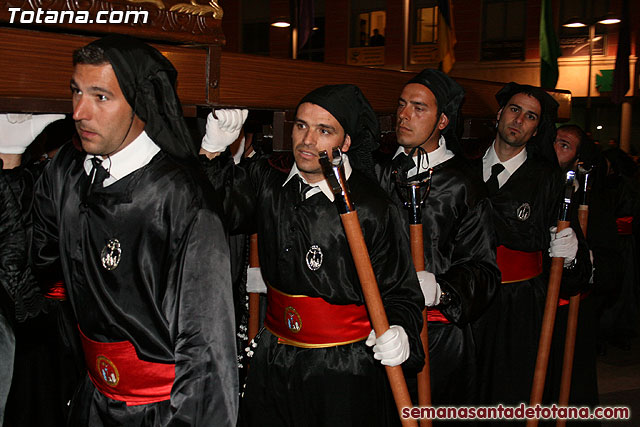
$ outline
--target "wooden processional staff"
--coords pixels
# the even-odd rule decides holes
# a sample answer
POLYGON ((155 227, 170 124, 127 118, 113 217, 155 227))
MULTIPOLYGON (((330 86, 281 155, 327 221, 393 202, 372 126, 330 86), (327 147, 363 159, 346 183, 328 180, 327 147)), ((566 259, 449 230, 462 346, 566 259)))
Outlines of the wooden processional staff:
MULTIPOLYGON (((365 302, 375 334, 378 338, 389 329, 389 324, 372 266, 356 210, 352 202, 351 197, 347 188, 340 150, 335 147, 332 153, 332 160, 330 160, 326 151, 319 152, 320 162, 325 176, 335 196, 335 203, 338 209, 358 275, 361 284, 365 302)), ((402 366, 385 366, 386 371, 398 411, 399 417, 403 408, 412 407, 412 405, 402 368, 402 366)), ((417 426, 416 419, 404 419, 400 417, 403 426, 417 426)))

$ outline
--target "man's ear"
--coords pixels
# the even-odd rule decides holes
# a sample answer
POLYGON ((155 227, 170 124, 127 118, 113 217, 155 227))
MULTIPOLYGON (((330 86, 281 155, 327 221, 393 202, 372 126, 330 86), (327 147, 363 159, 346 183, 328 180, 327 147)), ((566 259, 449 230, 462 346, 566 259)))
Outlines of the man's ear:
POLYGON ((351 142, 350 135, 347 134, 345 137, 344 141, 341 148, 341 151, 346 153, 349 150, 351 142))
POLYGON ((497 113, 497 121, 499 121, 501 116, 501 114, 503 110, 503 108, 501 108, 497 113))
POLYGON ((440 116, 438 125, 438 129, 441 130, 445 129, 448 125, 449 124, 449 120, 446 114, 442 113, 440 116))

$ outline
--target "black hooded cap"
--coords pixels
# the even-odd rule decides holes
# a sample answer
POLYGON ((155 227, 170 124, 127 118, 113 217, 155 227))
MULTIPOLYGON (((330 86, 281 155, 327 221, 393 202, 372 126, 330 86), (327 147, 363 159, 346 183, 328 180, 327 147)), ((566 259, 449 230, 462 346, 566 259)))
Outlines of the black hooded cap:
POLYGON ((430 90, 436 98, 439 113, 444 113, 449 120, 449 124, 441 132, 447 139, 447 144, 448 148, 459 154, 459 146, 456 131, 461 107, 464 99, 465 93, 463 88, 446 74, 438 70, 432 69, 425 69, 408 81, 406 85, 414 83, 421 84, 430 90))
POLYGON ((157 50, 133 37, 121 35, 108 35, 89 44, 101 48, 113 69, 125 98, 139 118, 145 122, 145 131, 161 149, 175 158, 182 160, 193 160, 197 158, 198 148, 191 137, 183 117, 181 105, 175 89, 177 72, 169 60, 157 50))
POLYGON ((541 107, 540 121, 537 130, 537 134, 531 140, 527 142, 527 152, 541 156, 558 166, 557 156, 553 146, 555 140, 556 132, 555 124, 557 120, 558 102, 542 88, 510 82, 506 85, 495 95, 501 109, 506 106, 509 100, 516 94, 523 93, 533 97, 537 99, 541 107))
POLYGON ((352 167, 372 177, 374 164, 372 152, 378 148, 380 132, 379 123, 376 115, 370 104, 357 86, 349 84, 323 86, 314 90, 305 96, 297 106, 307 102, 320 106, 332 114, 351 138, 351 146, 347 153, 352 167))

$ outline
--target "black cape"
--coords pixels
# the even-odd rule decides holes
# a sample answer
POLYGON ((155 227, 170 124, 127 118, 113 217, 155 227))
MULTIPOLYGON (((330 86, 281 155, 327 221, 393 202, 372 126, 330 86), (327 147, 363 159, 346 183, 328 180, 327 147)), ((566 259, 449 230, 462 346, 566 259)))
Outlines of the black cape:
MULTIPOLYGON (((262 274, 268 284, 285 293, 320 297, 335 305, 364 304, 361 288, 337 209, 321 192, 300 203, 298 182, 294 178, 282 187, 288 174, 271 167, 266 159, 261 159, 244 168, 224 163, 224 155, 208 163, 208 173, 216 189, 224 196, 226 217, 231 232, 258 232, 259 251, 262 274), (314 272, 307 266, 306 255, 312 245, 318 246, 324 256, 320 268, 314 272)), ((385 385, 384 370, 364 341, 328 348, 310 349, 278 344, 277 338, 267 331, 263 331, 249 371, 241 414, 248 425, 305 425, 306 420, 313 425, 352 425, 357 418, 364 425, 383 425, 399 421, 392 400, 385 385)), ((410 258, 407 232, 402 227, 397 209, 378 186, 354 169, 348 183, 356 206, 389 323, 403 326, 408 335, 411 346, 411 356, 403 366, 418 371, 425 358, 418 338, 422 323, 421 312, 424 302, 410 258)))
MULTIPOLYGON (((491 220, 491 207, 483 184, 471 171, 466 161, 458 155, 434 167, 431 188, 422 211, 422 217, 425 267, 427 271, 434 273, 442 290, 453 294, 452 303, 437 307, 451 323, 429 322, 429 340, 432 398, 434 404, 470 404, 475 402, 476 364, 476 346, 470 324, 481 316, 487 308, 500 282, 500 273, 495 262, 495 237, 491 220)), ((400 214, 405 230, 409 230, 409 216, 403 207, 403 201, 397 188, 393 162, 388 161, 377 164, 376 171, 381 185, 400 208, 400 214)))
POLYGON ((152 404, 127 407, 124 403, 112 400, 99 393, 87 377, 72 402, 71 425, 165 425, 178 422, 190 425, 235 425, 237 406, 237 372, 228 248, 223 228, 217 213, 203 193, 203 188, 190 172, 161 151, 146 165, 109 186, 94 192, 84 201, 80 196, 88 178, 83 167, 85 155, 67 144, 58 153, 36 185, 35 203, 33 257, 36 265, 42 269, 61 261, 69 296, 81 330, 91 339, 103 342, 128 341, 132 343, 139 358, 151 362, 176 364, 175 377, 170 400, 152 404), (101 254, 107 240, 117 238, 121 245, 121 259, 116 268, 109 271, 102 267, 101 254))
MULTIPOLYGON (((556 225, 563 191, 560 169, 542 159, 529 153, 528 158, 490 199, 493 206, 493 221, 499 245, 503 245, 510 249, 527 252, 541 251, 543 255, 543 273, 531 279, 513 283, 502 284, 498 289, 497 296, 476 329, 482 343, 479 356, 479 363, 481 368, 480 397, 482 403, 495 404, 499 403, 514 404, 528 401, 531 389, 547 286, 550 263, 548 252, 550 237, 549 227, 556 225), (529 205, 529 215, 523 219, 518 214, 518 208, 529 205)), ((564 269, 562 282, 561 295, 568 296, 579 292, 588 280, 591 268, 587 247, 574 214, 572 226, 578 237, 579 245, 576 268, 570 270, 564 269)), ((482 163, 480 159, 475 166, 478 173, 482 177, 482 163)))

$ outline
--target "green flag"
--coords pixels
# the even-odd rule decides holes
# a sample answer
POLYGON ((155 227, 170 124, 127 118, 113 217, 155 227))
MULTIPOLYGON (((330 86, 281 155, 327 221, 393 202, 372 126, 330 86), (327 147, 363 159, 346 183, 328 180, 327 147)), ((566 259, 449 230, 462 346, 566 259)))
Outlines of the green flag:
POLYGON ((552 89, 556 87, 559 73, 557 59, 561 54, 558 40, 554 28, 552 15, 551 0, 542 0, 540 26, 540 57, 541 61, 540 78, 540 84, 542 88, 552 89))

